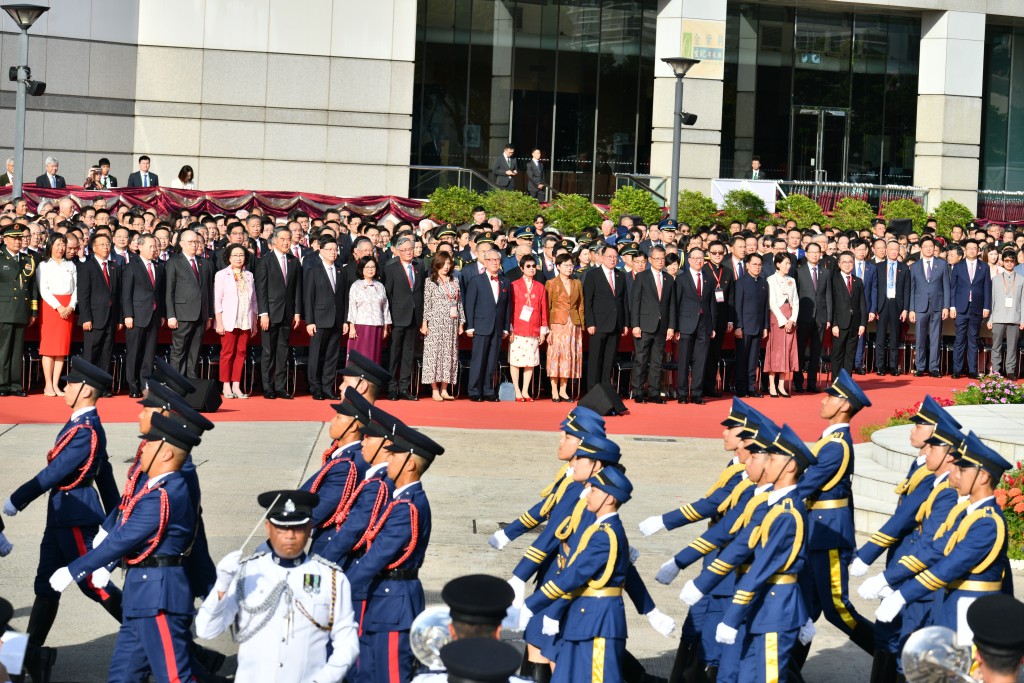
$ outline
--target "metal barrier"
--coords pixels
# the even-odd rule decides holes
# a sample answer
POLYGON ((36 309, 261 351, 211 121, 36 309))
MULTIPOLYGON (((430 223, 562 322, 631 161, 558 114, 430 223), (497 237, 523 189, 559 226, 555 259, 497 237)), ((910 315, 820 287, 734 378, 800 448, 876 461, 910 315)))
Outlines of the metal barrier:
POLYGON ((1016 191, 978 190, 978 217, 989 221, 1008 222, 1015 222, 1024 220, 1024 192, 1016 191))
POLYGON ((928 189, 902 185, 881 185, 841 182, 788 181, 777 181, 786 194, 797 194, 807 196, 815 200, 825 212, 831 212, 839 200, 848 197, 864 200, 878 213, 884 204, 897 199, 910 199, 927 209, 928 189))
POLYGON ((614 176, 616 189, 626 186, 636 187, 649 193, 660 205, 664 206, 668 204, 668 195, 670 191, 668 186, 669 178, 646 175, 616 173, 614 176))
POLYGON ((453 166, 410 165, 409 197, 425 198, 438 188, 456 186, 474 190, 482 193, 499 188, 479 171, 468 168, 453 166))

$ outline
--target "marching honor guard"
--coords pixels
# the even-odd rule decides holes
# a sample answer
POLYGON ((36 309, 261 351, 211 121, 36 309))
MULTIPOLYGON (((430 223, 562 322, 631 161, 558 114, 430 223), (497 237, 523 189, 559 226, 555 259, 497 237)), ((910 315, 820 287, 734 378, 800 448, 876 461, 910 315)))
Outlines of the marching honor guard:
POLYGON ((382 367, 357 351, 349 351, 347 365, 340 373, 343 378, 340 389, 343 396, 347 387, 351 387, 360 393, 370 404, 375 404, 377 397, 387 388, 391 378, 390 373, 382 367))
POLYGON ((305 549, 312 531, 313 510, 317 504, 317 495, 308 491, 269 491, 258 496, 258 503, 268 510, 265 523, 268 541, 256 554, 242 560, 240 550, 228 554, 217 565, 217 583, 201 607, 196 620, 197 636, 212 639, 231 626, 233 639, 239 646, 236 680, 240 683, 286 682, 303 683, 340 683, 359 654, 358 637, 347 579, 339 567, 317 556, 306 555, 305 549))
POLYGON ((111 683, 136 681, 137 672, 148 667, 154 679, 162 683, 191 680, 192 671, 188 645, 191 639, 189 630, 194 612, 192 593, 184 566, 184 559, 195 537, 196 517, 187 484, 180 471, 188 452, 202 440, 172 418, 154 413, 149 432, 141 437, 147 441, 140 459, 147 480, 123 512, 119 524, 100 545, 69 564, 56 570, 49 579, 50 586, 59 593, 73 582, 81 583, 91 576, 95 586, 104 587, 111 576, 106 566, 123 560, 125 568, 124 616, 115 646, 108 678, 111 683))
MULTIPOLYGON (((47 466, 32 479, 15 490, 3 505, 3 514, 13 517, 38 497, 48 493, 46 526, 43 532, 38 565, 34 585, 35 597, 27 629, 30 647, 26 667, 35 681, 46 681, 56 656, 56 650, 42 647, 58 613, 60 592, 50 587, 49 578, 57 570, 86 554, 101 523, 118 506, 118 492, 108 457, 106 436, 97 411, 97 401, 112 386, 112 376, 77 356, 66 378, 65 403, 72 411, 71 417, 60 430, 54 446, 47 455, 47 466)), ((100 587, 87 578, 79 587, 88 598, 101 604, 110 615, 121 622, 122 594, 116 587, 100 587)))

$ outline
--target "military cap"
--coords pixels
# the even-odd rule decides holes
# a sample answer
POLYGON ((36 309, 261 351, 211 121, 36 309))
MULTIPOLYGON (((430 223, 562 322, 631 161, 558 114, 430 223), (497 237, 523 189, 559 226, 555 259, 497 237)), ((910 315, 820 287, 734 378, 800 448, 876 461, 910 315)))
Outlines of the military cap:
POLYGON ((357 391, 353 387, 349 386, 345 391, 343 401, 335 404, 331 404, 331 407, 338 413, 352 417, 364 425, 370 423, 370 415, 373 405, 368 401, 357 391))
POLYGON ((518 650, 510 644, 488 638, 470 638, 452 641, 440 649, 439 655, 450 677, 455 677, 466 683, 507 683, 512 675, 518 670, 522 657, 518 650))
POLYGON ((949 422, 957 429, 962 429, 962 425, 957 421, 930 395, 925 395, 920 404, 916 413, 909 418, 912 423, 924 425, 936 425, 942 418, 949 422))
POLYGON ((721 423, 721 425, 729 428, 740 427, 744 426, 751 409, 749 405, 740 398, 733 396, 731 408, 729 413, 721 423))
POLYGON ((979 467, 989 472, 993 479, 999 480, 1004 472, 1011 469, 1012 465, 1001 456, 993 449, 985 444, 981 440, 974 432, 970 431, 957 448, 957 458, 953 463, 960 467, 979 467))
POLYGON ((348 362, 345 368, 340 372, 344 376, 359 377, 378 387, 382 388, 386 386, 391 378, 390 373, 382 367, 362 354, 357 351, 350 351, 348 357, 348 362))
POLYGON ((195 385, 171 365, 162 359, 156 358, 154 364, 153 372, 151 376, 146 378, 147 383, 152 379, 167 386, 183 397, 196 391, 195 385))
POLYGON ((659 229, 663 232, 668 232, 672 233, 677 231, 677 226, 670 223, 659 229))
POLYGON ((663 231, 667 229, 676 230, 677 224, 675 220, 670 217, 668 217, 661 220, 657 225, 659 229, 663 231))
POLYGON ((575 248, 576 244, 572 239, 568 238, 564 238, 559 242, 558 247, 571 251, 575 248))
POLYGON ((154 413, 151 417, 149 431, 145 434, 140 435, 140 438, 150 441, 162 441, 182 449, 187 453, 201 443, 201 437, 183 425, 181 420, 165 416, 160 413, 154 413))
POLYGON ((784 424, 770 446, 770 452, 787 456, 796 460, 801 471, 814 464, 815 458, 802 440, 788 424, 784 424))
POLYGON ((361 431, 364 435, 393 440, 399 424, 405 425, 402 421, 385 411, 374 406, 369 413, 369 422, 364 424, 361 431))
POLYGON ((302 526, 310 523, 313 517, 313 510, 319 503, 320 499, 318 494, 300 490, 275 490, 259 494, 257 499, 260 506, 269 509, 266 518, 277 527, 302 526))
POLYGON ((966 228, 967 230, 972 232, 978 230, 981 226, 974 220, 972 220, 967 223, 966 228))
POLYGON ((966 617, 968 625, 973 633, 974 644, 983 651, 997 656, 1018 657, 1024 654, 1024 604, 1007 594, 997 592, 978 598, 968 607, 966 617))
POLYGON ((615 468, 605 468, 588 479, 588 482, 592 487, 597 488, 609 494, 613 497, 621 504, 628 502, 631 498, 633 487, 631 483, 623 472, 615 468))
POLYGON ((520 240, 527 240, 532 242, 536 236, 536 234, 532 226, 523 226, 515 229, 513 233, 515 239, 520 240))
POLYGON ((581 236, 590 238, 591 239, 596 239, 597 235, 600 234, 600 230, 596 227, 591 226, 583 229, 580 233, 581 236))
POLYGON ((495 233, 490 230, 485 230, 478 234, 475 240, 476 244, 480 244, 485 243, 493 244, 496 239, 495 233))
POLYGON ((511 586, 504 580, 494 576, 483 574, 476 574, 456 578, 448 582, 442 589, 441 598, 449 606, 451 620, 469 624, 500 624, 504 619, 514 599, 514 592, 511 586))
POLYGON ((742 437, 750 442, 744 447, 751 452, 770 452, 772 445, 777 438, 781 430, 774 422, 765 416, 758 413, 754 413, 748 417, 747 424, 743 427, 742 437))
POLYGON ((830 395, 840 397, 846 399, 854 409, 858 410, 864 407, 870 407, 872 404, 864 392, 845 369, 841 369, 838 375, 830 387, 825 390, 830 395))
POLYGON ((86 361, 79 355, 71 359, 69 372, 62 378, 67 383, 82 383, 102 391, 108 391, 112 388, 113 379, 110 374, 90 363, 86 361))
POLYGON ((596 252, 602 249, 607 246, 614 246, 609 244, 603 240, 594 240, 587 245, 587 248, 591 251, 596 252))
POLYGON ((433 235, 437 239, 450 236, 453 237, 457 236, 457 231, 451 223, 445 223, 435 228, 433 235))
POLYGON ((627 256, 637 256, 640 252, 637 243, 633 242, 621 242, 616 245, 620 255, 627 256))
POLYGON ((947 418, 943 414, 935 425, 932 435, 925 442, 932 445, 949 446, 955 451, 959 446, 964 437, 959 430, 959 425, 947 418))
POLYGON ((616 235, 617 241, 626 239, 628 237, 629 231, 627 227, 622 225, 618 225, 616 229, 616 235))
POLYGON ((5 599, 0 598, 0 634, 2 634, 9 629, 9 623, 13 615, 13 607, 11 603, 5 599))
POLYGON ((389 451, 399 453, 411 453, 432 462, 438 456, 444 453, 443 447, 419 432, 403 424, 397 424, 394 435, 383 448, 389 451))
POLYGON ((605 422, 602 416, 595 411, 584 406, 577 406, 570 410, 565 420, 563 420, 560 426, 561 430, 578 437, 578 435, 572 432, 582 432, 600 436, 606 436, 605 422))
POLYGON ((17 224, 12 224, 3 229, 2 236, 5 237, 22 237, 24 233, 25 227, 17 224))
POLYGON ((139 404, 145 407, 151 407, 169 411, 180 417, 186 427, 194 433, 201 436, 205 432, 213 429, 215 425, 207 418, 188 405, 184 399, 165 385, 155 382, 149 382, 146 395, 139 404))
POLYGON ((618 463, 621 456, 621 452, 619 446, 605 436, 590 434, 584 434, 573 456, 587 458, 605 463, 618 463))

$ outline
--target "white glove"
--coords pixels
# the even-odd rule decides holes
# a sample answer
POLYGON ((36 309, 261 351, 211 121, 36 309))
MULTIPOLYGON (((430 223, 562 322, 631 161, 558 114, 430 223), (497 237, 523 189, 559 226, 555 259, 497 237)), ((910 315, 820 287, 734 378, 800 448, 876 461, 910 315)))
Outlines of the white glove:
POLYGON ((640 522, 639 527, 642 535, 646 537, 665 529, 665 525, 661 515, 650 517, 640 522))
POLYGON ((7 516, 16 516, 18 513, 18 509, 15 507, 10 498, 8 498, 3 505, 3 514, 7 516))
POLYGON ((527 626, 533 615, 532 611, 524 606, 519 609, 519 620, 518 627, 513 630, 520 631, 525 631, 527 626))
POLYGON ((10 554, 13 549, 13 545, 6 537, 1 531, 0 533, 0 557, 5 557, 10 554))
POLYGON ((638 559, 639 559, 640 555, 640 551, 633 546, 629 546, 629 560, 630 564, 635 564, 638 559))
POLYGON ((50 578, 49 581, 51 588, 59 593, 62 592, 70 585, 74 582, 72 575, 67 567, 62 567, 53 573, 50 578))
POLYGON ((488 539, 488 543, 494 550, 502 550, 511 541, 509 539, 503 530, 499 529, 488 539))
POLYGON ((737 630, 728 626, 724 623, 719 623, 716 630, 716 641, 723 644, 730 645, 734 644, 737 636, 737 630))
POLYGON ((884 574, 878 574, 865 580, 858 589, 858 593, 863 599, 870 600, 878 599, 884 589, 888 587, 884 574))
POLYGON ((217 577, 215 585, 215 590, 219 592, 226 592, 238 571, 240 566, 241 551, 237 550, 228 554, 218 562, 216 569, 217 577))
POLYGON ((650 611, 646 616, 651 627, 660 634, 666 637, 671 637, 676 627, 676 621, 656 608, 650 611))
POLYGON ((895 592, 890 586, 886 586, 879 595, 880 598, 883 599, 887 598, 895 592))
POLYGON ((907 602, 898 590, 883 600, 876 612, 876 620, 883 623, 887 623, 891 622, 907 602))
POLYGON ((104 567, 101 567, 92 573, 91 578, 92 585, 96 588, 101 589, 105 588, 108 584, 111 578, 111 572, 104 567))
POLYGON ((656 574, 655 578, 657 582, 668 585, 678 576, 680 570, 673 559, 671 559, 662 565, 656 574))
POLYGON ((560 626, 559 621, 551 618, 546 615, 542 617, 542 635, 553 636, 559 634, 560 626))
POLYGON ((816 633, 816 628, 813 621, 809 618, 805 624, 800 627, 798 636, 799 640, 802 645, 809 645, 812 641, 816 633))
POLYGON ((863 562, 859 557, 855 557, 852 563, 850 564, 848 569, 850 576, 858 577, 866 575, 870 566, 863 562))
POLYGON ((518 608, 522 607, 525 600, 525 582, 514 575, 513 577, 508 580, 508 584, 513 588, 514 594, 514 598, 512 606, 518 608))
POLYGON ((682 601, 688 605, 693 606, 703 598, 704 594, 697 588, 692 580, 689 580, 683 588, 679 596, 682 601))
POLYGON ((102 527, 100 527, 94 537, 92 544, 93 549, 97 548, 105 539, 108 535, 108 532, 102 527))

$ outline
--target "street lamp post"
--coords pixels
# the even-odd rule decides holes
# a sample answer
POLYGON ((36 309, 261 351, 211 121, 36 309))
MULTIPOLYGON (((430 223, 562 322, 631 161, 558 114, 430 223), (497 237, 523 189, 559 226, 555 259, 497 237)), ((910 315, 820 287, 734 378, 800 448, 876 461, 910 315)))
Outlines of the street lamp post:
POLYGON ((21 196, 23 184, 26 118, 26 97, 29 86, 33 86, 33 94, 42 94, 45 84, 30 82, 31 73, 28 67, 29 47, 28 31, 38 18, 51 8, 28 4, 11 4, 0 7, 9 14, 21 30, 19 45, 19 64, 11 69, 11 80, 17 80, 16 111, 14 152, 15 174, 11 179, 13 187, 13 196, 21 196))
MULTIPOLYGON (((679 57, 673 58, 663 58, 662 61, 668 64, 672 69, 676 77, 674 114, 673 119, 674 123, 672 147, 672 174, 670 188, 670 218, 677 221, 679 194, 681 129, 684 122, 684 113, 682 109, 683 95, 683 79, 691 68, 701 60, 679 57)), ((692 115, 687 115, 687 125, 693 125, 697 118, 692 115)))

